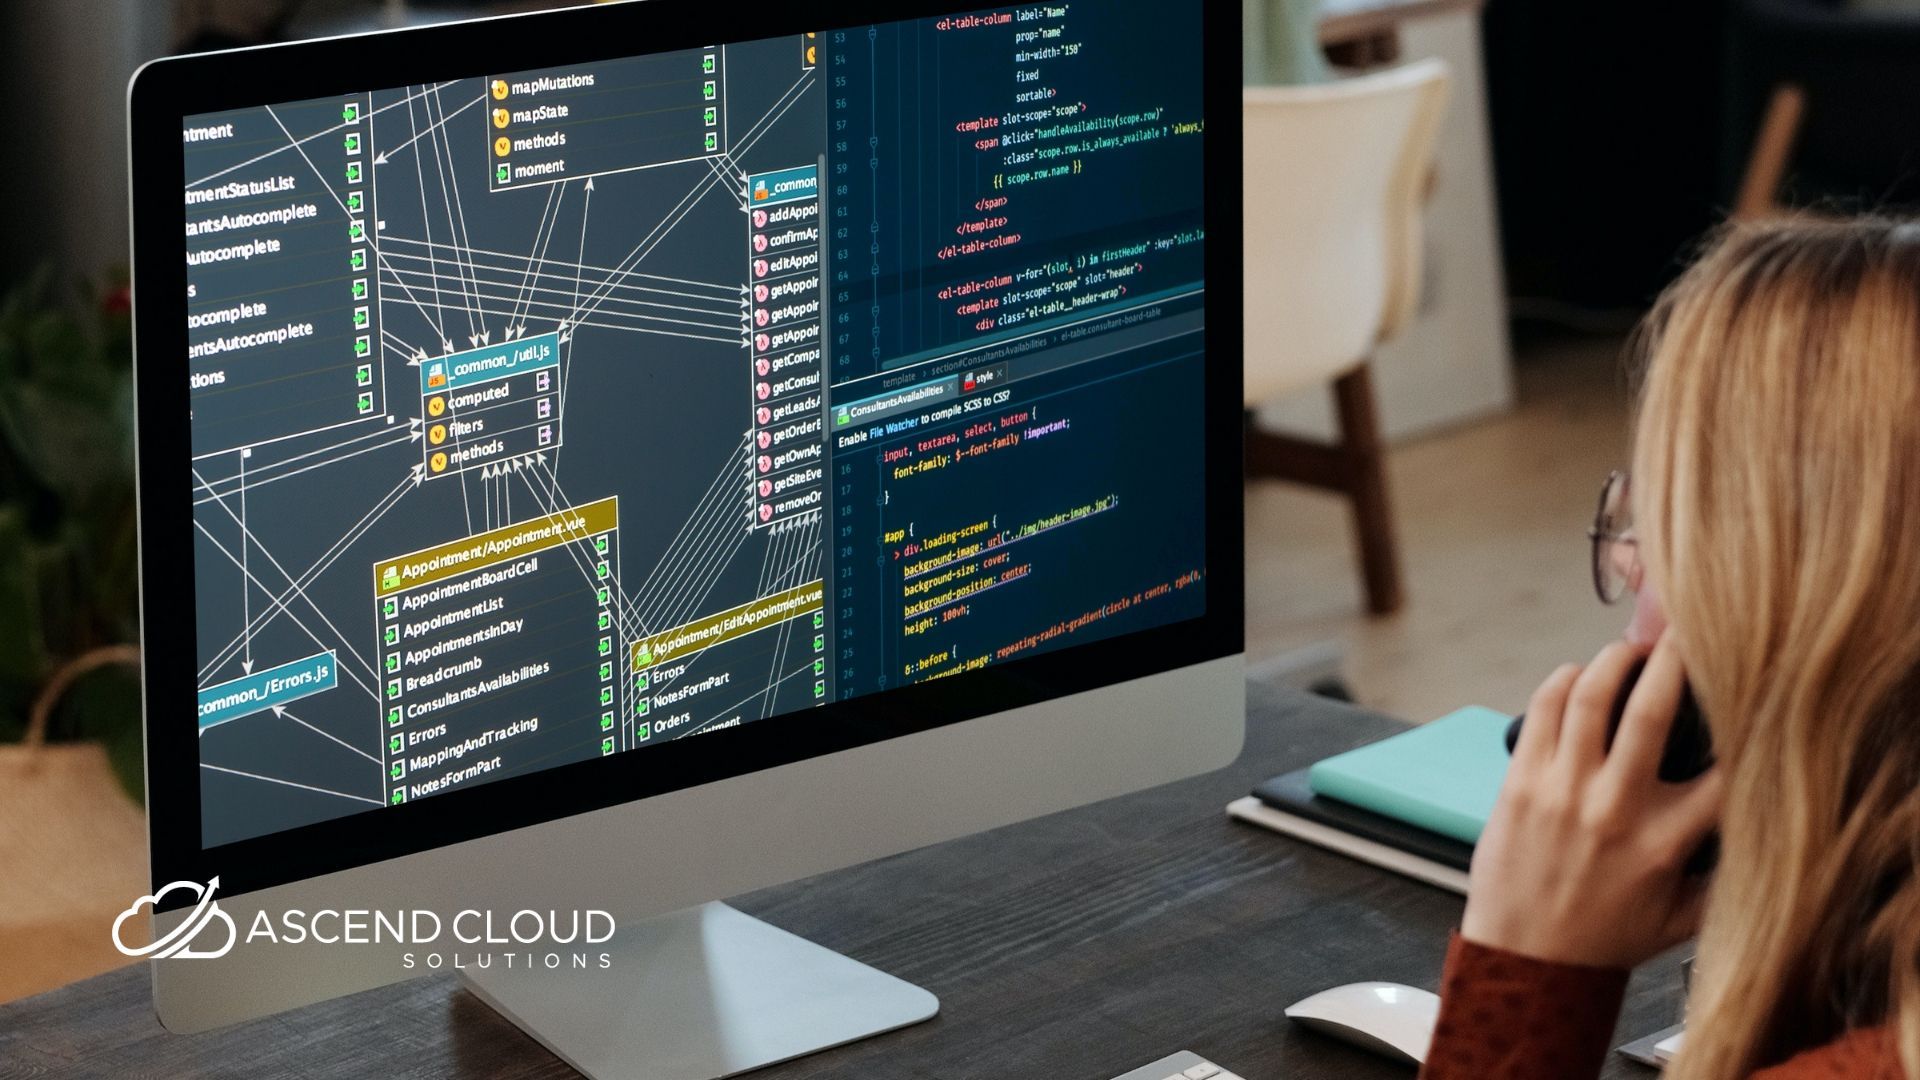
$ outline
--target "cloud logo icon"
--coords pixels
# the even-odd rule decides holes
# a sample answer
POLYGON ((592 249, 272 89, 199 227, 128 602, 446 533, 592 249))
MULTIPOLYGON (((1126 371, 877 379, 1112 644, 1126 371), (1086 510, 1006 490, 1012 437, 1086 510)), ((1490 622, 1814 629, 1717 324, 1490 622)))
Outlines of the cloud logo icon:
POLYGON ((129 957, 174 958, 218 958, 226 955, 237 941, 237 929, 231 917, 220 908, 213 898, 220 882, 217 875, 204 886, 188 880, 175 881, 151 894, 140 897, 115 919, 112 928, 113 943, 118 951, 129 957), (157 910, 160 899, 177 890, 190 891, 197 899, 196 905, 179 925, 159 939, 138 947, 128 947, 122 935, 123 926, 145 906, 157 910), (216 920, 225 926, 225 941, 216 949, 195 949, 190 947, 206 928, 216 920))

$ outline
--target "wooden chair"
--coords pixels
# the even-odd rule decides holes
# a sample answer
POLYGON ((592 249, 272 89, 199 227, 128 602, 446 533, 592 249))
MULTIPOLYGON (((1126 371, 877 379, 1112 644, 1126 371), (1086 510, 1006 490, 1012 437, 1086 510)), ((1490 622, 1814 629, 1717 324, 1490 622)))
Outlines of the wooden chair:
POLYGON ((1736 219, 1751 220, 1767 217, 1784 211, 1778 199, 1785 182, 1793 150, 1805 114, 1805 92, 1799 85, 1783 83, 1774 88, 1770 96, 1734 201, 1731 216, 1736 219))
POLYGON ((1404 589, 1384 469, 1384 453, 1368 362, 1376 345, 1397 336, 1417 307, 1422 276, 1422 211, 1450 75, 1443 61, 1430 60, 1314 86, 1250 87, 1244 91, 1245 124, 1247 476, 1285 479, 1344 494, 1350 500, 1369 612, 1389 615, 1403 605, 1404 589), (1261 430, 1252 419, 1258 406, 1304 386, 1332 381, 1341 437, 1335 443, 1321 443, 1261 430))
POLYGON ((1920 203, 1920 89, 1913 74, 1920 61, 1920 18, 1903 4, 1852 4, 1823 0, 1737 0, 1729 6, 1725 126, 1730 145, 1724 151, 1729 180, 1738 172, 1731 210, 1734 218, 1759 218, 1789 210, 1799 214, 1839 214, 1880 210, 1909 213, 1920 203), (1755 133, 1751 144, 1738 144, 1750 132, 1755 133))

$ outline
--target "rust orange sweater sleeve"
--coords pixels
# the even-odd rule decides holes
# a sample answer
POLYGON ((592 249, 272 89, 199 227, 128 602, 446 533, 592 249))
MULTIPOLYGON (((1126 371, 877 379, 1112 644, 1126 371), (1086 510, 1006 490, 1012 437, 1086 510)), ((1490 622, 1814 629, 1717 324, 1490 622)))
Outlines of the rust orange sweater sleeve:
POLYGON ((1420 1074, 1423 1080, 1589 1080, 1597 1076, 1604 1062, 1629 977, 1626 971, 1552 963, 1472 943, 1455 933, 1450 942, 1441 991, 1441 1004, 1432 1045, 1420 1074))

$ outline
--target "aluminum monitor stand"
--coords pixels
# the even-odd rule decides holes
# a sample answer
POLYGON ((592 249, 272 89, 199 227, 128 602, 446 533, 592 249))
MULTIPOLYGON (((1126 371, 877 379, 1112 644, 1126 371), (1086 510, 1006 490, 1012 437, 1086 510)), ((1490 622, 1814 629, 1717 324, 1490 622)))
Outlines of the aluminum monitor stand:
POLYGON ((717 1080, 928 1020, 939 1011, 933 994, 716 902, 622 926, 605 947, 611 962, 604 970, 463 969, 463 983, 476 995, 591 1080, 717 1080))

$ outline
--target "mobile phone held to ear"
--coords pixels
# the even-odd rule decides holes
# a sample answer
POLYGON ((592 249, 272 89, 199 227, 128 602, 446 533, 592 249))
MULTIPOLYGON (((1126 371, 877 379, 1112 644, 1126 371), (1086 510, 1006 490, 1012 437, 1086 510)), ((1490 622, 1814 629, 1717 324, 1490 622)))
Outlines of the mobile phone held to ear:
MULTIPOLYGON (((1690 687, 1684 687, 1658 771, 1661 781, 1679 783, 1694 779, 1710 768, 1714 761, 1708 729, 1690 687)), ((1633 689, 1644 670, 1645 659, 1633 664, 1626 677, 1611 712, 1608 744, 1610 749, 1613 732, 1617 731, 1633 689)), ((1510 754, 1516 746, 1526 716, 1522 713, 1508 727, 1505 742, 1510 754)))
MULTIPOLYGON (((1667 783, 1682 783, 1697 778, 1713 765, 1714 759, 1709 730, 1689 685, 1683 691, 1657 772, 1658 778, 1667 783)), ((1611 712, 1608 743, 1610 749, 1613 732, 1617 731, 1632 691, 1646 666, 1643 659, 1632 666, 1626 677, 1611 712)), ((1709 838, 1688 862, 1688 873, 1703 874, 1710 872, 1717 860, 1719 839, 1715 836, 1709 838)), ((1505 741, 1510 754, 1516 746, 1526 716, 1522 714, 1515 717, 1507 729, 1505 741)))

